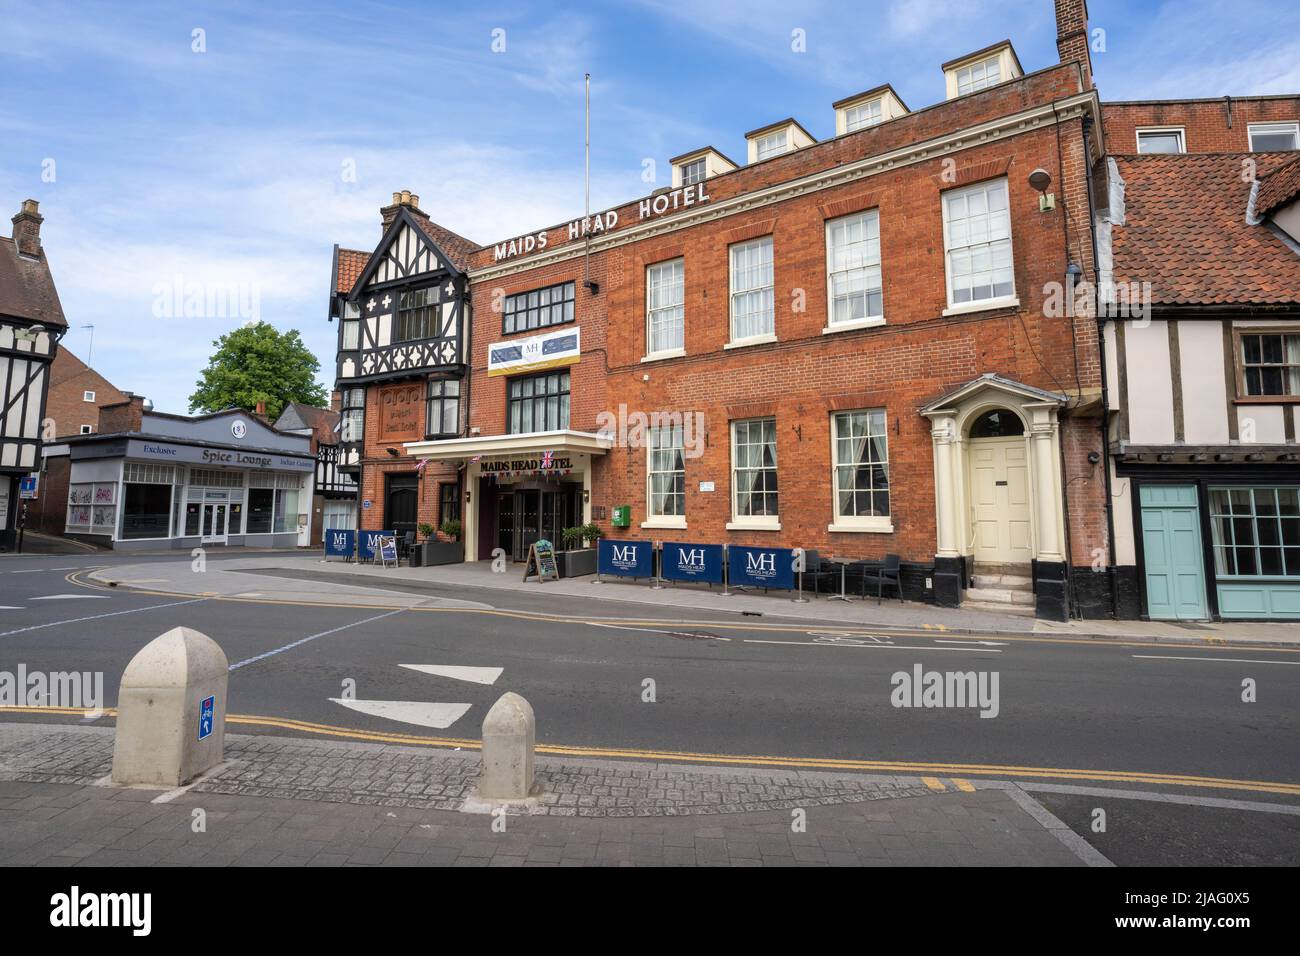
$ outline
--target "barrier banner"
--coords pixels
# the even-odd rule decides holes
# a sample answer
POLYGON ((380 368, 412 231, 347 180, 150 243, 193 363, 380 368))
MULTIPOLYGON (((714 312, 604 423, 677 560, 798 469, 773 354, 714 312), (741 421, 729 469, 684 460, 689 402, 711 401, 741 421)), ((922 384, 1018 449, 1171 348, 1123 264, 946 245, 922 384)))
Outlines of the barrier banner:
POLYGON ((376 550, 379 546, 379 538, 386 536, 396 537, 396 532, 392 530, 358 531, 358 561, 373 561, 376 550))
POLYGON ((614 540, 602 538, 598 543, 598 574, 605 575, 648 578, 653 576, 653 543, 648 541, 630 541, 614 540))
POLYGON ((324 533, 324 553, 326 558, 337 557, 352 559, 355 550, 357 534, 355 530, 347 529, 327 529, 324 533))
POLYGON ((661 547, 660 575, 664 580, 700 582, 714 584, 723 584, 723 546, 718 544, 696 544, 665 542, 661 547))
POLYGON ((731 545, 728 549, 728 581, 731 586, 739 585, 775 589, 792 589, 796 586, 794 570, 793 548, 771 548, 731 545))

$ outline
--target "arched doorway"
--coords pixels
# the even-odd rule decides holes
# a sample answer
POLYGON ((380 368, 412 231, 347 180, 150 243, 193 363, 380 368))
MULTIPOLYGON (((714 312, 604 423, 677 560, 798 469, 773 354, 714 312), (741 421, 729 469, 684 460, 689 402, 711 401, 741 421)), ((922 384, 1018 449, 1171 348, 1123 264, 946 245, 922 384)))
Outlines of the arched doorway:
POLYGON ((988 409, 973 417, 968 431, 968 482, 970 510, 972 557, 976 563, 998 565, 1028 564, 1034 556, 1033 524, 1030 469, 1024 422, 1017 413, 1003 407, 988 409))

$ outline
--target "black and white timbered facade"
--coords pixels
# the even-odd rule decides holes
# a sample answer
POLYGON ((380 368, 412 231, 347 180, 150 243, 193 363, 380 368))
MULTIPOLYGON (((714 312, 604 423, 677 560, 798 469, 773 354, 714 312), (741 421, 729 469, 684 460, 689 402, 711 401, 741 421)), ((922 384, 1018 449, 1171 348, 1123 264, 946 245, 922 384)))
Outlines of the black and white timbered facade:
POLYGON ((19 479, 39 470, 50 368, 67 325, 38 234, 42 218, 35 200, 28 199, 14 217, 12 238, 0 238, 0 550, 13 547, 20 510, 19 479))
MULTIPOLYGON (((336 386, 341 395, 340 447, 334 466, 356 475, 363 463, 368 389, 403 380, 461 380, 467 371, 465 338, 469 324, 467 252, 476 245, 434 224, 418 207, 418 196, 395 192, 393 204, 382 210, 385 225, 380 244, 369 254, 334 247, 331 318, 339 321, 336 386)), ((423 433, 412 437, 428 437, 427 423, 423 433)))

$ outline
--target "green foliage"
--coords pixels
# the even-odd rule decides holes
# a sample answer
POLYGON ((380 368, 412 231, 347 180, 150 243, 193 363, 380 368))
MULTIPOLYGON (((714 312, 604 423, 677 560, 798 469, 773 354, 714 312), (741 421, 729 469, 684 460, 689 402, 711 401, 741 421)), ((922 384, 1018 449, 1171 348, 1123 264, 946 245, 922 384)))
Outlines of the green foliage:
POLYGON ((213 412, 232 407, 254 412, 258 402, 265 402, 267 417, 273 422, 290 401, 322 407, 328 406, 328 395, 315 379, 321 364, 302 341, 297 331, 292 329, 282 333, 265 321, 243 326, 224 335, 213 343, 215 350, 190 399, 189 411, 213 412))
POLYGON ((603 532, 599 525, 592 523, 586 523, 581 528, 581 535, 584 540, 594 545, 598 539, 603 536, 603 532))
POLYGON ((433 537, 435 530, 433 525, 428 523, 418 523, 416 529, 420 536, 427 540, 433 537))
POLYGON ((454 519, 448 519, 442 523, 440 530, 445 535, 457 541, 461 540, 462 530, 462 525, 460 520, 454 519))
POLYGON ((582 548, 582 529, 577 526, 564 528, 561 532, 561 537, 565 550, 576 550, 582 548))

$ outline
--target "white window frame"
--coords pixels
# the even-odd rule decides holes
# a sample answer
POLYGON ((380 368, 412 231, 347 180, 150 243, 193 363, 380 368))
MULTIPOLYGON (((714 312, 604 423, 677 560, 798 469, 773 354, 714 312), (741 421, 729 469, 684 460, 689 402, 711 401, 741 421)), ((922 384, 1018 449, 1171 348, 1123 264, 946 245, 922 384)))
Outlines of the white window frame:
MULTIPOLYGON (((826 288, 827 293, 826 324, 822 334, 881 325, 886 323, 883 306, 883 277, 880 246, 880 221, 878 209, 872 209, 829 220, 825 222, 826 288), (835 320, 834 276, 857 272, 865 272, 869 279, 874 269, 877 280, 876 288, 881 293, 881 308, 878 314, 870 314, 858 319, 835 320), (864 220, 868 227, 873 224, 875 229, 874 256, 869 252, 873 241, 869 238, 862 240, 868 247, 867 257, 860 266, 836 270, 835 246, 833 236, 837 228, 847 224, 852 220, 864 220)), ((870 302, 869 293, 865 301, 870 302)), ((867 293, 873 289, 868 286, 867 293)))
POLYGON ((80 434, 84 435, 93 433, 93 425, 87 424, 80 424, 80 434))
POLYGON ((996 85, 1002 82, 1002 58, 1000 53, 992 56, 971 62, 954 70, 954 82, 958 96, 964 96, 996 85), (974 77, 974 70, 978 67, 984 67, 984 76, 977 81, 974 77), (968 88, 963 90, 963 73, 967 78, 966 83, 968 88), (996 79, 990 79, 990 64, 996 79))
POLYGON ((885 439, 885 459, 883 463, 888 479, 890 458, 888 409, 884 408, 838 409, 830 413, 829 431, 830 435, 831 501, 832 522, 827 530, 832 532, 893 533, 892 515, 894 508, 892 479, 886 488, 889 504, 890 515, 842 515, 839 508, 838 453, 838 417, 843 415, 879 413, 883 419, 882 433, 885 439))
POLYGON ((681 187, 686 187, 704 181, 708 175, 708 156, 701 157, 682 163, 680 169, 681 187), (699 172, 698 178, 692 178, 691 171, 698 168, 699 172))
POLYGON ((360 336, 361 314, 359 303, 345 302, 341 319, 340 351, 357 351, 360 347, 360 336))
POLYGON ((882 96, 849 106, 844 109, 844 121, 845 133, 850 133, 877 125, 884 121, 884 101, 882 96), (855 114, 859 117, 855 122, 855 114))
POLYGON ((672 259, 647 265, 645 275, 645 346, 646 352, 643 361, 675 357, 685 355, 684 257, 672 259), (663 349, 655 349, 653 331, 656 314, 670 313, 674 311, 680 313, 681 346, 663 349), (671 285, 677 285, 676 303, 653 307, 652 289, 655 285, 657 275, 667 269, 672 269, 675 274, 675 282, 671 279, 667 285, 671 294, 671 285))
POLYGON ((654 426, 646 430, 646 484, 645 482, 647 520, 641 523, 642 528, 664 528, 683 529, 687 527, 685 511, 687 494, 685 464, 684 425, 680 424, 663 426, 654 426), (671 436, 676 436, 678 443, 667 447, 681 449, 682 501, 682 514, 665 514, 656 512, 653 490, 653 476, 660 474, 677 474, 679 470, 654 470, 654 453, 661 447, 659 443, 661 435, 666 432, 671 436))
POLYGON ((986 180, 963 187, 947 190, 939 194, 943 221, 945 281, 948 306, 943 312, 944 316, 1017 306, 1019 302, 1016 292, 1016 281, 1014 255, 1014 243, 1010 205, 1010 192, 1008 178, 986 180), (979 245, 991 246, 993 242, 1000 242, 1004 240, 995 240, 983 243, 967 243, 961 246, 952 246, 950 239, 949 199, 959 195, 968 195, 982 190, 986 192, 1000 183, 1006 195, 1007 235, 1005 240, 1011 271, 1011 293, 1006 295, 957 303, 953 299, 953 284, 952 256, 954 251, 974 248, 979 245))
POLYGON ((96 392, 92 390, 83 390, 83 401, 89 403, 94 403, 96 400, 96 392))
POLYGON ((782 129, 763 134, 757 138, 755 144, 755 151, 756 161, 761 161, 788 152, 790 148, 790 129, 782 129))
POLYGON ((1142 136, 1146 134, 1174 134, 1178 137, 1179 145, 1178 154, 1185 154, 1187 150, 1186 131, 1184 126, 1165 126, 1161 127, 1140 127, 1135 130, 1135 148, 1138 154, 1145 155, 1175 155, 1173 154, 1144 153, 1141 146, 1142 136))
POLYGON ((731 457, 730 461, 731 519, 726 525, 726 530, 781 530, 780 514, 779 459, 776 447, 776 417, 770 415, 730 422, 731 457), (772 446, 774 459, 772 467, 746 467, 744 471, 771 471, 776 479, 777 515, 756 515, 742 514, 738 506, 740 492, 737 477, 739 471, 737 450, 738 446, 737 437, 741 426, 765 425, 768 421, 772 424, 773 434, 772 446))
POLYGON ((734 244, 728 248, 729 271, 729 341, 723 348, 731 348, 776 341, 774 271, 774 240, 771 234, 734 244), (770 330, 745 336, 736 336, 737 302, 739 297, 745 297, 768 291, 770 304, 768 311, 770 330), (766 247, 769 251, 769 273, 767 284, 737 288, 738 275, 736 253, 756 247, 766 247))
POLYGON ((1300 148, 1300 121, 1274 121, 1248 124, 1248 142, 1250 151, 1257 151, 1253 141, 1256 134, 1274 134, 1290 132, 1295 138, 1296 145, 1292 149, 1300 148))

